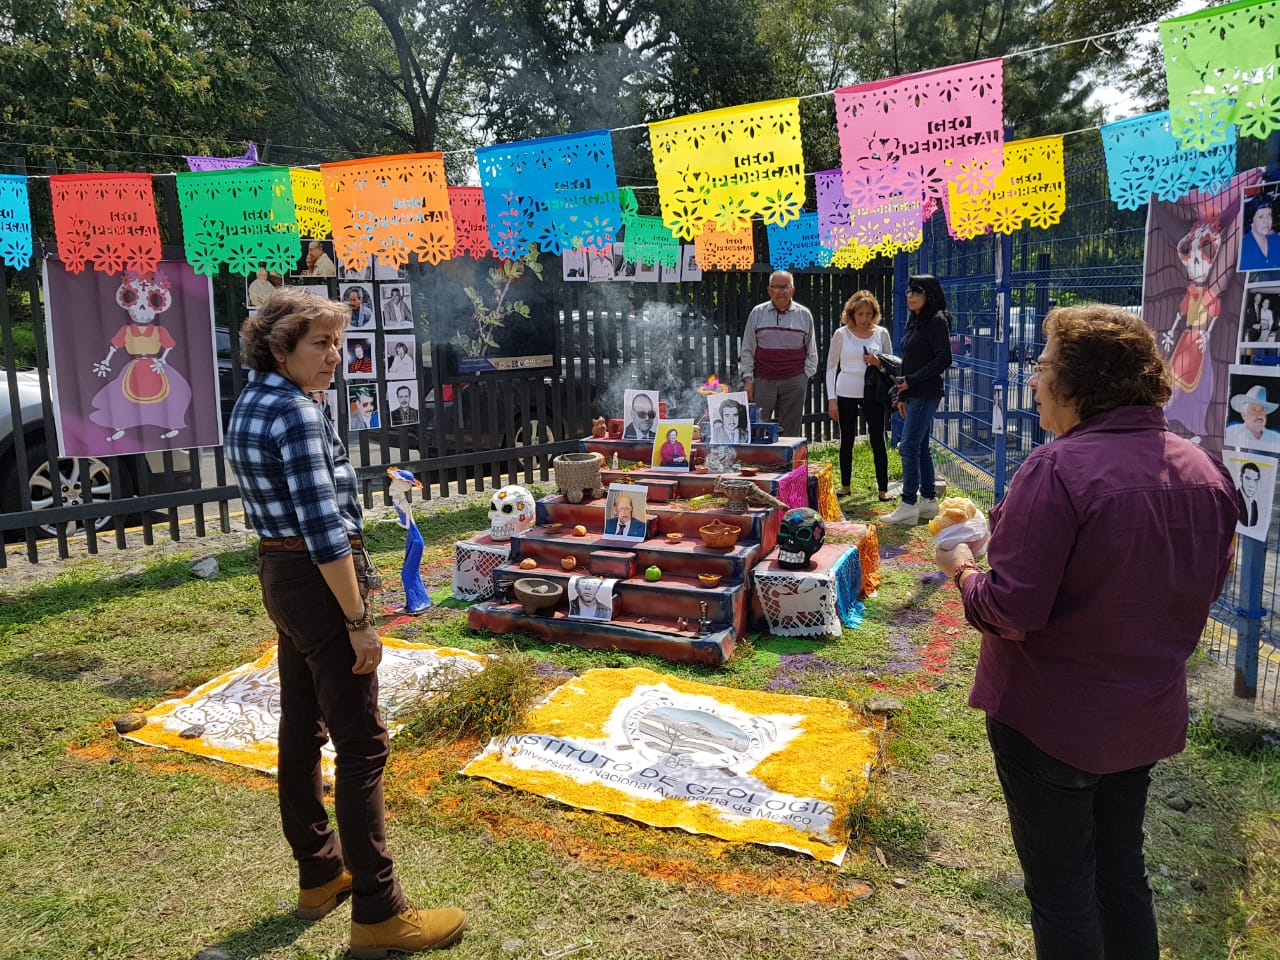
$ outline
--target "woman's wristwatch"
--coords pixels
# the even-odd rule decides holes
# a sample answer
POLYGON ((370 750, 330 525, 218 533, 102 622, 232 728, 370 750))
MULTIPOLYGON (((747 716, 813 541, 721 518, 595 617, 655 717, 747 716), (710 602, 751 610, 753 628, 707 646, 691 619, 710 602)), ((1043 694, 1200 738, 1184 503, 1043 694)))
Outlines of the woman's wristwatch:
POLYGON ((963 576, 964 572, 971 570, 978 571, 979 567, 974 560, 970 559, 961 562, 953 574, 952 578, 957 588, 961 588, 963 576))
POLYGON ((373 619, 367 604, 359 617, 354 619, 345 619, 345 614, 344 617, 348 631, 352 632, 369 628, 374 626, 373 619))

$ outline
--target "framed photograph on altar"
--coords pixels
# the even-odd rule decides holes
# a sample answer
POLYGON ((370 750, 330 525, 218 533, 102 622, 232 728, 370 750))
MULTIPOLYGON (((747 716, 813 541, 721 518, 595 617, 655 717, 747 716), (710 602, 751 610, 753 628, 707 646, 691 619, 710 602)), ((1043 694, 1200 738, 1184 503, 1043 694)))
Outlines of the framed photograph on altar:
POLYGON ((659 395, 656 390, 625 389, 624 394, 624 406, 623 415, 624 427, 622 439, 653 441, 656 437, 655 425, 660 414, 659 395))
POLYGON ((1280 225, 1280 182, 1273 181, 1242 188, 1242 195, 1238 271, 1243 272, 1280 269, 1280 233, 1276 233, 1280 225))
POLYGON ((751 426, 749 420, 750 405, 745 392, 712 394, 707 397, 710 428, 710 442, 714 444, 749 444, 751 440, 751 426))
POLYGON ((1240 520, 1236 526, 1237 533, 1265 542, 1268 535, 1274 500, 1278 461, 1274 458, 1256 454, 1226 451, 1223 457, 1223 462, 1231 473, 1236 489, 1237 503, 1240 513, 1240 520))
POLYGON ((647 531, 647 487, 640 485, 611 483, 608 488, 605 515, 604 537, 635 542, 645 539, 647 531))
POLYGON ((651 467, 655 470, 674 472, 688 472, 691 468, 689 453, 692 448, 693 421, 689 420, 659 420, 656 429, 657 436, 654 440, 651 455, 651 467))
POLYGON ((605 621, 611 620, 613 614, 613 593, 617 580, 588 575, 570 577, 568 585, 569 610, 568 614, 569 618, 605 621))
POLYGON ((1280 368, 1260 365, 1230 365, 1229 371, 1228 408, 1222 446, 1242 451, 1257 451, 1280 454, 1280 388, 1280 368))
POLYGON ((1241 312, 1241 327, 1239 341, 1239 349, 1280 349, 1280 282, 1265 282, 1246 285, 1241 312))

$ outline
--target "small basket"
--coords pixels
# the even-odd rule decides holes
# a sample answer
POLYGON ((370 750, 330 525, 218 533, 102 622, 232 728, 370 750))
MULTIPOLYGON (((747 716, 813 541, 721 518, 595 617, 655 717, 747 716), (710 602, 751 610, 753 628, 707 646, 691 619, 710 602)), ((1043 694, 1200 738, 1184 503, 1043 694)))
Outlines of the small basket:
POLYGON ((699 533, 706 545, 715 548, 729 548, 735 545, 741 532, 741 528, 719 521, 715 521, 699 528, 699 533))

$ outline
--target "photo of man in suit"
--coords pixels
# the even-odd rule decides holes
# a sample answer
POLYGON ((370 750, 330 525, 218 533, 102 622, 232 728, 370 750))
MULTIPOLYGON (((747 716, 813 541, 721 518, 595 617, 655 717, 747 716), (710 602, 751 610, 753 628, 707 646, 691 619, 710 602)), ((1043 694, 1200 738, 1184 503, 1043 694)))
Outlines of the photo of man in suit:
POLYGON ((638 485, 625 485, 610 484, 608 501, 606 507, 605 537, 639 540, 645 539, 647 531, 645 519, 646 495, 645 487, 638 485))
POLYGON ((712 443, 745 444, 750 442, 750 430, 748 422, 748 409, 745 404, 731 397, 726 397, 718 406, 712 417, 712 443))
POLYGON ((1237 504, 1240 511, 1240 527, 1253 527, 1258 524, 1260 517, 1258 498, 1258 490, 1261 477, 1261 469, 1256 463, 1246 462, 1240 466, 1239 485, 1237 489, 1237 504))
POLYGON ((628 390, 624 396, 624 402, 627 408, 623 435, 623 439, 652 441, 656 438, 655 425, 659 410, 655 392, 648 391, 628 390))

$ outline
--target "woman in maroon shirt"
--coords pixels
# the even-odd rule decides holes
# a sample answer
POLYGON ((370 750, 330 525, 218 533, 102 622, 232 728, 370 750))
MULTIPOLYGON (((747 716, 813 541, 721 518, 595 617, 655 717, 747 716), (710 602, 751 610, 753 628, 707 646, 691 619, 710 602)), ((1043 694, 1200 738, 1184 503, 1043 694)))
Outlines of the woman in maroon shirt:
POLYGON ((936 562, 961 589, 966 618, 983 636, 970 705, 983 710, 1030 904, 1039 960, 1156 960, 1159 951, 1154 909, 1143 853, 1143 819, 1152 765, 1184 748, 1188 718, 1185 667, 1225 581, 1238 514, 1231 476, 1216 458, 1169 431, 1162 409, 1170 395, 1170 379, 1148 327, 1119 307, 1089 306, 1054 310, 1045 321, 1047 342, 1030 380, 1042 426, 1058 438, 1034 450, 1018 470, 1003 501, 991 511, 990 572, 980 573, 967 546, 935 551, 936 562))

